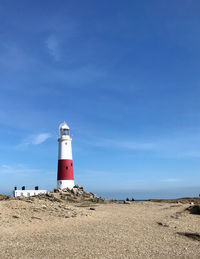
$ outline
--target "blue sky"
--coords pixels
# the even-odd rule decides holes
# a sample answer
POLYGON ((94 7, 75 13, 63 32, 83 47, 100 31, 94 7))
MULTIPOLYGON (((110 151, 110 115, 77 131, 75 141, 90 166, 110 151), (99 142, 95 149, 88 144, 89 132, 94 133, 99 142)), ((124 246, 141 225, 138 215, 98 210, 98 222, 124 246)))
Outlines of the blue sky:
POLYGON ((58 125, 65 120, 69 124, 73 138, 73 153, 75 182, 89 190, 108 197, 117 198, 134 197, 138 199, 153 198, 166 198, 197 195, 200 191, 200 71, 200 3, 196 1, 177 0, 131 1, 105 0, 49 1, 27 0, 14 1, 0 0, 0 177, 0 193, 10 193, 15 185, 19 187, 25 185, 30 188, 36 185, 49 190, 56 186, 58 140, 58 125))

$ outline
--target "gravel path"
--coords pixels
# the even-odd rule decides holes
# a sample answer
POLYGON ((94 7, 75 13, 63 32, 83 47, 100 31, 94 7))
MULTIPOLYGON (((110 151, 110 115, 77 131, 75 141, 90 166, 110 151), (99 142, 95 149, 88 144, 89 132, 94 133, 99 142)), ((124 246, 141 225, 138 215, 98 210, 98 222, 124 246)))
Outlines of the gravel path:
POLYGON ((95 210, 91 210, 90 207, 78 207, 76 205, 46 201, 41 200, 30 203, 23 201, 10 200, 12 201, 0 201, 0 258, 200 258, 200 241, 187 237, 180 233, 200 233, 200 215, 193 215, 184 209, 190 204, 178 204, 145 202, 137 202, 129 204, 104 204, 95 206, 95 210))

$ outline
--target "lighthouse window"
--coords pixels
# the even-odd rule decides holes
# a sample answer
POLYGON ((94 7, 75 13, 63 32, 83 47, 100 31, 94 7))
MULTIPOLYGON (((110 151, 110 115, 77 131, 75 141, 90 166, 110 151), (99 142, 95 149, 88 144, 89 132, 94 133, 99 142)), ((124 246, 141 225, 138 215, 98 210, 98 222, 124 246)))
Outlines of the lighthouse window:
POLYGON ((69 129, 63 129, 62 131, 62 135, 69 135, 69 129))
POLYGON ((71 165, 72 167, 72 162, 71 165))
POLYGON ((66 170, 68 170, 68 166, 66 166, 66 170))

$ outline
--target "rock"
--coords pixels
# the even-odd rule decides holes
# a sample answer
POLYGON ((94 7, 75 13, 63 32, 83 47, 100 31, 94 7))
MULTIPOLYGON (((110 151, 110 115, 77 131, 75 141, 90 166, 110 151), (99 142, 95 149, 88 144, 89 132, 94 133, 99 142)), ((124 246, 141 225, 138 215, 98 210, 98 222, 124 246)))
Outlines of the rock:
POLYGON ((165 227, 169 227, 169 225, 161 222, 157 222, 158 225, 165 227))
POLYGON ((71 192, 75 195, 79 194, 78 193, 78 189, 76 188, 72 188, 71 192))
POLYGON ((62 192, 64 192, 67 193, 65 192, 69 193, 72 191, 68 188, 64 188, 66 189, 62 189, 62 192))
POLYGON ((191 206, 188 208, 186 209, 190 211, 189 212, 192 214, 195 214, 200 215, 200 205, 193 205, 195 206, 191 206))
POLYGON ((84 197, 88 197, 89 199, 90 195, 90 194, 85 192, 83 194, 84 197))
POLYGON ((20 218, 18 217, 20 216, 13 215, 12 217, 16 219, 20 218))
POLYGON ((55 193, 58 193, 60 189, 56 188, 52 191, 55 193))
POLYGON ((61 199, 65 200, 69 200, 68 199, 69 196, 61 196, 61 199))
POLYGON ((177 234, 185 236, 194 240, 200 241, 200 234, 198 233, 183 232, 177 232, 177 234))
POLYGON ((93 197, 93 202, 97 202, 98 203, 99 202, 99 198, 97 197, 93 197))
POLYGON ((78 190, 78 195, 81 196, 83 196, 84 192, 80 190, 79 192, 78 190))
POLYGON ((11 198, 11 197, 6 195, 0 194, 0 200, 7 200, 11 198))
POLYGON ((31 219, 36 219, 41 220, 41 218, 33 216, 32 215, 31 219))

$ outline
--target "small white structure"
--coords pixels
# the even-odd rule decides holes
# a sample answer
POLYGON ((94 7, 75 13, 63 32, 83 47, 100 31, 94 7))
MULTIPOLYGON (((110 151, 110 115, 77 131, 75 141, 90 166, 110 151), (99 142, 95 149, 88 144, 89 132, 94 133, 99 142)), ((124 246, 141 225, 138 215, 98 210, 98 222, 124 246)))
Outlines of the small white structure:
POLYGON ((47 192, 47 190, 15 190, 14 193, 14 197, 26 197, 35 196, 41 194, 46 194, 47 192))
POLYGON ((35 187, 35 190, 25 190, 25 186, 23 186, 21 190, 17 190, 16 186, 13 192, 14 197, 27 197, 34 196, 42 194, 47 194, 47 190, 39 190, 38 186, 35 187))

